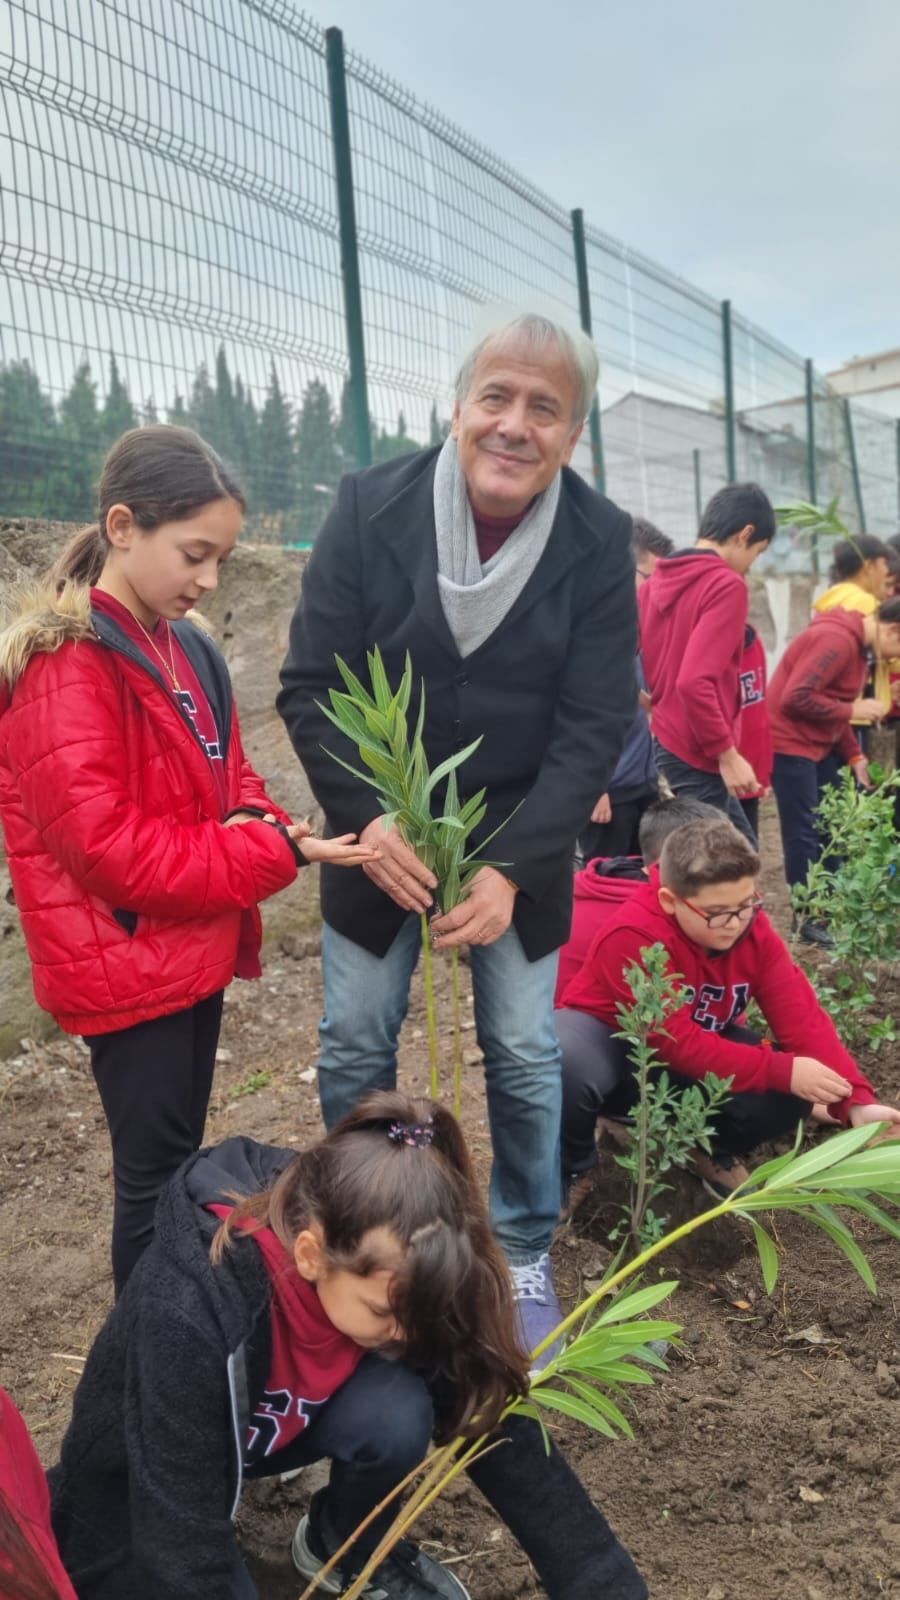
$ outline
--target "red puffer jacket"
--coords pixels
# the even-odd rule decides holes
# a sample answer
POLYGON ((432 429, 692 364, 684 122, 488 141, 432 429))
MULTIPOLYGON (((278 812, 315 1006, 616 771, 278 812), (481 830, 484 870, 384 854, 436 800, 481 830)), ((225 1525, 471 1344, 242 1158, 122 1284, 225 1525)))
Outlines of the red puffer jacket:
MULTIPOLYGON (((186 1008, 242 976, 258 976, 261 925, 256 903, 293 882, 298 864, 285 834, 261 821, 225 828, 216 780, 198 737, 156 671, 109 617, 90 611, 88 591, 69 585, 62 595, 33 594, 0 639, 0 811, 15 896, 31 961, 36 999, 66 1031, 93 1036, 186 1008)), ((187 622, 173 625, 210 700, 226 753, 228 807, 270 811, 285 823, 291 819, 273 803, 243 753, 225 661, 201 629, 187 622)))

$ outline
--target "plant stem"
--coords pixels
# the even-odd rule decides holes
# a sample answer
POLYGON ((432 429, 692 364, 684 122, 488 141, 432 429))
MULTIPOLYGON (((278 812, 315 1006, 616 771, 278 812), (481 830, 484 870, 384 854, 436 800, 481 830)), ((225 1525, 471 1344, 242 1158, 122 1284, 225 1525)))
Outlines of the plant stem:
POLYGON ((639 1095, 636 1124, 638 1166, 634 1189, 631 1220, 631 1231, 635 1247, 640 1251, 642 1230, 647 1203, 648 1126, 648 1105, 647 1100, 648 1082, 647 1043, 646 1038, 641 1052, 637 1076, 639 1095))
POLYGON ((423 967, 426 1001, 430 1071, 430 1096, 434 1101, 439 1095, 439 1074, 438 1043, 431 938, 428 917, 424 912, 421 917, 421 938, 423 957, 423 967))
POLYGON ((462 1099, 463 1056, 462 1051, 462 1021, 460 967, 458 948, 454 946, 451 950, 451 967, 453 991, 454 1025, 454 1115, 459 1119, 461 1115, 462 1099))

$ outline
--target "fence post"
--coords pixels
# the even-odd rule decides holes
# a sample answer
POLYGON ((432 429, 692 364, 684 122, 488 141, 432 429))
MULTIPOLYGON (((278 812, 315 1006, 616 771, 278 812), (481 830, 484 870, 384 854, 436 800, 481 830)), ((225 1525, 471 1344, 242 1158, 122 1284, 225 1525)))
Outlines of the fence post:
POLYGON ((728 299, 722 301, 721 309, 725 401, 727 476, 730 483, 735 482, 737 478, 732 344, 731 303, 728 299))
MULTIPOLYGON (((813 504, 817 504, 816 436, 815 423, 815 395, 813 362, 808 357, 805 362, 805 388, 806 406, 808 499, 813 504)), ((811 549, 814 576, 818 579, 820 572, 818 532, 812 532, 811 549)))
POLYGON ((343 40, 342 29, 331 27, 325 31, 327 69, 341 249, 341 261, 349 368, 350 405, 357 468, 369 466, 372 460, 371 433, 368 405, 361 292, 343 40))
POLYGON ((866 533, 866 519, 856 449, 851 407, 849 397, 844 397, 843 402, 843 409, 854 494, 856 501, 860 533, 866 533))
MULTIPOLYGON (((571 216, 581 324, 583 331, 593 339, 591 308, 583 214, 583 210, 579 208, 571 210, 571 216)), ((605 493, 606 485, 598 393, 595 392, 589 415, 592 467, 596 488, 601 493, 605 493)))
POLYGON ((698 528, 702 517, 701 467, 701 454, 700 449, 695 447, 692 452, 693 462, 693 475, 696 516, 698 528))

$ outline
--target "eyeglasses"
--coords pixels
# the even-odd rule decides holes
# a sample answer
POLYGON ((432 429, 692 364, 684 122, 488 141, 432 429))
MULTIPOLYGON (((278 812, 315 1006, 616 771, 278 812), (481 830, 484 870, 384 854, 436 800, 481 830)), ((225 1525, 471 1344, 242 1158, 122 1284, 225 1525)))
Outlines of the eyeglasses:
POLYGON ((732 910, 708 912, 683 897, 675 895, 673 890, 673 897, 685 905, 704 920, 711 931, 726 929, 734 922, 744 926, 751 921, 764 903, 763 896, 756 894, 751 902, 746 902, 732 910))

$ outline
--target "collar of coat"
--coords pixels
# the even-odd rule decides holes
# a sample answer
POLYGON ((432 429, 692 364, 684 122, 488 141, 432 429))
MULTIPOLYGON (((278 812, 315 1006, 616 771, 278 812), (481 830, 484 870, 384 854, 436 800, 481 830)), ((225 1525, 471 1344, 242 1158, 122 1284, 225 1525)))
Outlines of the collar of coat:
MULTIPOLYGON (((19 586, 7 611, 11 619, 0 632, 0 683, 11 690, 23 673, 31 659, 38 654, 56 652, 63 644, 97 638, 92 621, 89 586, 68 580, 58 592, 44 581, 19 586)), ((207 623, 195 610, 185 615, 204 632, 210 632, 207 623)))

